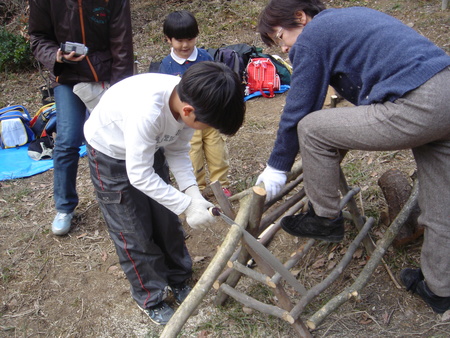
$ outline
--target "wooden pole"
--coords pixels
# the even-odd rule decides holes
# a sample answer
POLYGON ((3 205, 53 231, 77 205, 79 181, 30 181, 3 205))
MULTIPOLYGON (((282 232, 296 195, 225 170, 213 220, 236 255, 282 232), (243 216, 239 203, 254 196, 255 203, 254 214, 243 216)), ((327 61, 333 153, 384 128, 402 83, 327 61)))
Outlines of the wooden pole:
POLYGON ((296 321, 291 317, 288 311, 281 309, 278 307, 266 304, 256 300, 250 297, 243 293, 238 291, 226 284, 222 284, 220 288, 223 292, 237 300, 241 303, 246 306, 267 314, 275 316, 284 320, 292 324, 296 321))
MULTIPOLYGON (((279 230, 281 228, 280 221, 277 222, 266 228, 265 232, 261 233, 259 240, 260 244, 267 246, 273 237, 279 230)), ((224 271, 218 278, 214 284, 214 289, 219 289, 220 286, 228 277, 231 273, 233 269, 229 268, 224 271)), ((285 216, 289 216, 294 214, 300 209, 304 206, 305 202, 306 201, 302 200, 289 209, 285 214, 285 216)), ((237 259, 236 252, 240 251, 241 247, 232 255, 231 262, 237 259)))
MULTIPOLYGON (((351 199, 347 205, 348 208, 353 217, 353 222, 359 232, 364 225, 364 221, 359 211, 356 203, 354 199, 351 199)), ((340 167, 340 189, 342 194, 345 195, 350 191, 350 187, 348 185, 342 169, 340 167)), ((363 239, 363 243, 366 250, 369 255, 373 252, 375 247, 369 233, 366 238, 363 239)))
POLYGON ((302 189, 283 203, 265 216, 264 216, 259 227, 259 234, 263 231, 272 223, 282 215, 290 208, 294 205, 299 201, 305 197, 305 192, 303 187, 302 189))
MULTIPOLYGON (((247 208, 246 209, 247 218, 245 223, 240 223, 243 227, 245 229, 249 223, 250 218, 251 216, 252 220, 253 226, 257 226, 253 223, 261 219, 261 214, 263 211, 262 207, 266 196, 265 190, 260 187, 255 186, 252 190, 254 194, 250 195, 247 195, 249 201, 244 205, 241 204, 239 211, 243 208, 247 208)), ((232 287, 235 287, 239 281, 241 274, 239 271, 233 270, 226 279, 225 283, 232 287)), ((219 289, 219 291, 214 299, 214 303, 219 306, 224 304, 228 297, 228 295, 219 289)), ((243 246, 240 251, 239 256, 237 260, 239 263, 244 264, 249 260, 250 256, 247 251, 243 246)))
POLYGON ((276 203, 289 193, 302 182, 303 182, 303 174, 300 174, 298 177, 288 183, 282 188, 278 194, 273 197, 270 201, 266 201, 264 208, 265 210, 269 209, 272 205, 276 203))
POLYGON ((275 283, 273 283, 270 277, 264 274, 259 273, 252 269, 251 269, 236 261, 234 262, 228 262, 228 266, 253 279, 272 288, 276 287, 275 283))
POLYGON ((186 299, 180 306, 165 327, 160 337, 167 338, 175 338, 178 334, 185 323, 201 302, 212 286, 217 277, 223 269, 235 250, 242 236, 242 224, 247 224, 249 215, 249 208, 245 206, 249 201, 250 197, 244 198, 240 202, 244 206, 240 208, 235 220, 237 224, 232 226, 218 251, 186 299))

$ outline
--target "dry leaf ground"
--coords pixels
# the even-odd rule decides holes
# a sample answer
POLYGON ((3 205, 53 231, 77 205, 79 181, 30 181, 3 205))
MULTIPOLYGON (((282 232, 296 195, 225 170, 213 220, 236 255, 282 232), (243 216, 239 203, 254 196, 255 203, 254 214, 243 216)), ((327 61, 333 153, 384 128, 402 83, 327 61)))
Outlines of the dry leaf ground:
MULTIPOLYGON (((162 329, 150 323, 137 308, 130 296, 128 283, 122 272, 95 200, 88 172, 87 162, 84 157, 79 164, 78 187, 80 202, 73 228, 67 237, 54 237, 48 229, 54 215, 52 195, 52 170, 29 178, 0 182, 0 337, 157 337, 162 329)), ((359 299, 347 302, 334 313, 312 334, 317 337, 450 337, 450 323, 444 316, 436 315, 419 299, 396 287, 383 265, 379 265, 359 299)), ((195 13, 203 30, 198 45, 214 46, 243 42, 263 47, 254 31, 257 14, 264 4, 264 0, 244 1, 173 1, 132 0, 136 49, 140 72, 146 72, 151 59, 159 59, 167 53, 168 47, 162 43, 161 24, 164 15, 174 9, 189 9, 195 13)), ((245 124, 236 136, 228 139, 231 161, 230 177, 233 193, 252 185, 257 175, 264 167, 272 146, 286 94, 281 94, 272 99, 257 98, 250 100, 245 124)), ((198 314, 189 319, 182 331, 182 337, 293 337, 294 332, 288 323, 254 311, 243 310, 241 305, 231 299, 221 309, 213 305, 215 291, 211 290, 201 304, 198 314)), ((386 229, 382 216, 387 206, 376 180, 389 168, 398 168, 409 175, 415 168, 410 151, 369 153, 350 152, 345 161, 344 169, 350 184, 360 186, 362 191, 357 201, 365 214, 376 217, 377 222, 371 233, 375 240, 380 239, 386 229)), ((366 6, 382 10, 403 20, 450 52, 450 11, 440 12, 440 1, 384 1, 330 1, 327 5, 336 7, 353 5, 366 6)), ((301 282, 308 288, 321 281, 346 251, 348 240, 356 234, 352 225, 348 223, 345 242, 338 244, 317 244, 295 269, 301 282)), ((41 98, 37 87, 45 83, 38 71, 24 74, 15 73, 1 74, 0 93, 3 104, 23 104, 32 111, 38 110, 41 98)), ((194 283, 208 265, 227 232, 227 225, 220 222, 203 232, 186 228, 190 236, 186 241, 194 261, 194 283)), ((355 254, 350 266, 333 285, 307 308, 302 318, 306 318, 355 279, 367 259, 365 251, 360 249, 355 254)), ((420 239, 402 249, 389 249, 384 258, 391 271, 396 275, 403 267, 419 265, 420 239)), ((279 231, 270 245, 270 250, 283 260, 304 242, 279 231)), ((266 288, 243 277, 237 288, 267 303, 274 303, 273 294, 266 288)))

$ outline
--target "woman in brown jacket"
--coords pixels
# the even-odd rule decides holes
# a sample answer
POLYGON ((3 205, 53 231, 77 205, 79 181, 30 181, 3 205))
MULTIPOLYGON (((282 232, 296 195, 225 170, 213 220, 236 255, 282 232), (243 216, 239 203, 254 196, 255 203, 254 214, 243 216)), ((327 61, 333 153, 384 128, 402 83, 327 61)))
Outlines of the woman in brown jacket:
POLYGON ((52 230, 55 235, 66 235, 69 231, 74 211, 78 203, 78 196, 76 190, 76 180, 79 155, 79 149, 83 141, 83 126, 87 116, 87 108, 92 109, 74 91, 75 86, 80 84, 105 88, 133 74, 133 49, 130 7, 129 0, 30 0, 29 32, 31 48, 35 57, 51 74, 52 84, 57 110, 57 136, 53 153, 54 167, 54 197, 57 214, 52 225, 52 230), (77 51, 63 52, 60 45, 69 42, 80 44, 77 51), (82 45, 87 47, 87 54, 82 45))

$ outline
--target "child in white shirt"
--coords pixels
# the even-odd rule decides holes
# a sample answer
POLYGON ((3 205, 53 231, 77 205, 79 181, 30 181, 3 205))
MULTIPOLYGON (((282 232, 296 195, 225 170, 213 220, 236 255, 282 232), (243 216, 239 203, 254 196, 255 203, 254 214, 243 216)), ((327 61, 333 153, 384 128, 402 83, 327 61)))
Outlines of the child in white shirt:
POLYGON ((211 125, 227 135, 235 134, 243 123, 245 111, 244 97, 238 77, 224 64, 206 61, 190 67, 183 77, 150 73, 133 76, 112 86, 104 95, 86 123, 84 129, 87 145, 92 182, 111 237, 114 241, 121 265, 131 285, 131 295, 154 323, 165 325, 175 311, 164 301, 170 288, 177 303, 181 303, 187 296, 191 288, 185 283, 192 276, 192 262, 186 247, 180 221, 177 216, 184 212, 188 224, 193 228, 204 228, 214 220, 208 209, 214 206, 203 198, 198 188, 189 157, 189 142, 195 129, 203 129, 211 125), (179 190, 170 185, 167 164, 176 180, 179 190))

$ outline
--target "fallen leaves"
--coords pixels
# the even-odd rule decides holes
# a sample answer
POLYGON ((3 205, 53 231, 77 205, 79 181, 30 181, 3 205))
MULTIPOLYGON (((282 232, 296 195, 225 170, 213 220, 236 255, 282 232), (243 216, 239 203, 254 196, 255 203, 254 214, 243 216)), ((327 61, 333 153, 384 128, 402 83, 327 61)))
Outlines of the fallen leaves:
POLYGON ((371 324, 373 321, 373 320, 365 311, 363 314, 362 312, 361 319, 359 321, 360 324, 365 325, 371 324))

